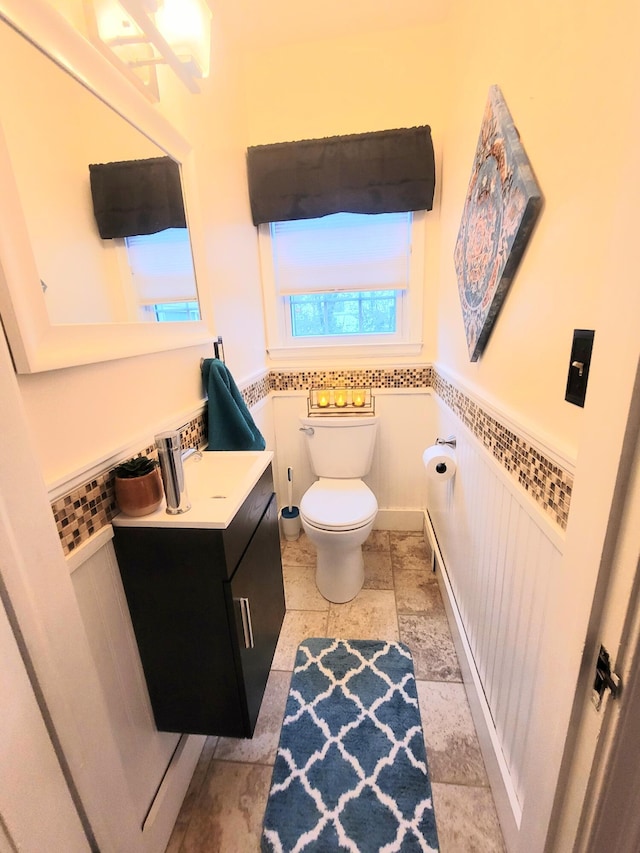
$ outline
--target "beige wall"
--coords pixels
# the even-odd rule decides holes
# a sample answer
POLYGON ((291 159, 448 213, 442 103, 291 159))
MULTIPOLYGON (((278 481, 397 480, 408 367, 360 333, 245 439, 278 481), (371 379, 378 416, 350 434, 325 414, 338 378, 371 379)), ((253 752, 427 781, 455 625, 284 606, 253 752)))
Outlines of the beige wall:
POLYGON ((254 50, 245 56, 246 98, 249 145, 431 123, 436 141, 442 138, 444 110, 447 104, 448 51, 446 45, 446 23, 428 27, 364 34, 359 36, 254 50))
POLYGON ((635 142, 630 129, 628 103, 637 96, 638 60, 631 34, 638 33, 636 4, 626 1, 607 5, 569 1, 529 4, 523 13, 523 4, 497 0, 489 13, 478 3, 454 4, 450 97, 451 109, 444 142, 442 226, 438 359, 487 396, 574 455, 580 439, 584 410, 563 401, 573 328, 596 328, 596 357, 598 342, 598 302, 602 288, 616 292, 608 271, 608 233, 625 151, 635 142), (469 364, 452 259, 464 196, 488 88, 493 84, 500 85, 545 197, 543 212, 482 359, 476 364, 469 364))

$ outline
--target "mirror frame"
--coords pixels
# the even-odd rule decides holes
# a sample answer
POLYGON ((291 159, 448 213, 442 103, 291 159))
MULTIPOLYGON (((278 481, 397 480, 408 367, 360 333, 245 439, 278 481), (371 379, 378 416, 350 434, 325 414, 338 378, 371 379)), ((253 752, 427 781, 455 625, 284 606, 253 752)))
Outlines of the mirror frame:
POLYGON ((40 279, 4 137, 0 126, 0 231, 0 314, 18 373, 32 373, 111 360, 197 345, 211 341, 214 336, 211 310, 204 297, 204 254, 192 150, 187 142, 114 67, 55 10, 44 0, 0 0, 0 20, 12 27, 59 66, 177 161, 180 165, 201 316, 200 322, 51 325, 42 294, 40 279))

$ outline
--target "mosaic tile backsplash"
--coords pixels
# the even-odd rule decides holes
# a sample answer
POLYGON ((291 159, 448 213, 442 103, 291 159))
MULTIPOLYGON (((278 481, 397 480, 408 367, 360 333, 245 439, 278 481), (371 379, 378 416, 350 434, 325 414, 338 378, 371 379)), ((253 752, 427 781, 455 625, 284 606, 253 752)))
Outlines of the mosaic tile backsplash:
POLYGON ((547 458, 526 440, 502 424, 435 370, 433 388, 436 393, 495 458, 536 502, 562 529, 566 529, 573 482, 572 475, 547 458))
MULTIPOLYGON (((51 505, 64 553, 69 554, 92 535, 109 523, 118 511, 115 499, 113 468, 110 468, 68 494, 56 499, 51 505)), ((206 426, 204 414, 192 419, 180 429, 182 449, 202 447, 206 439, 206 426)), ((144 455, 157 459, 157 451, 154 445, 139 450, 136 456, 144 455)))
POLYGON ((433 370, 431 366, 422 367, 394 368, 389 369, 379 368, 351 370, 272 371, 269 375, 269 386, 272 391, 295 390, 307 390, 311 388, 329 388, 333 387, 356 388, 362 387, 379 388, 418 388, 431 387, 432 383, 433 370))
MULTIPOLYGON (((400 368, 380 368, 349 370, 290 370, 271 371, 241 390, 243 398, 250 408, 275 391, 329 387, 407 388, 433 388, 438 395, 536 502, 562 529, 566 527, 573 483, 572 476, 547 458, 527 441, 503 425, 463 392, 442 376, 431 366, 400 368)), ((69 554, 92 535, 109 523, 117 512, 114 493, 113 472, 112 468, 52 503, 52 509, 65 555, 69 554)), ((194 418, 181 429, 182 448, 205 446, 207 433, 206 407, 202 414, 194 418)), ((140 450, 138 455, 156 456, 156 449, 152 446, 140 450)))

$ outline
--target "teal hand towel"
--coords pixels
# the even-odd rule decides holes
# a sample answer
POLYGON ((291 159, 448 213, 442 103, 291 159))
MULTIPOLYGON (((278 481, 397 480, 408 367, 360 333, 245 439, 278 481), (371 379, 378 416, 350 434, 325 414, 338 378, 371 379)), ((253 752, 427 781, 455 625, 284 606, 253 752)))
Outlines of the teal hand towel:
POLYGON ((202 363, 203 384, 208 396, 208 450, 215 451, 231 450, 235 451, 250 450, 265 450, 265 442, 252 417, 233 378, 225 364, 218 359, 204 359, 202 363))

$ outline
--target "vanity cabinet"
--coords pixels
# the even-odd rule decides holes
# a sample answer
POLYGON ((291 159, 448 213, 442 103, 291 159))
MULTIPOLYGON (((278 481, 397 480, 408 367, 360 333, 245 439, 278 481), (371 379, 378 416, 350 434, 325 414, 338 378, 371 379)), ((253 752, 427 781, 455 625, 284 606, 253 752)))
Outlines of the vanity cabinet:
POLYGON ((170 527, 114 527, 114 544, 157 727, 166 731, 241 737, 252 737, 285 612, 285 607, 277 513, 272 473, 269 465, 226 529, 170 527))

